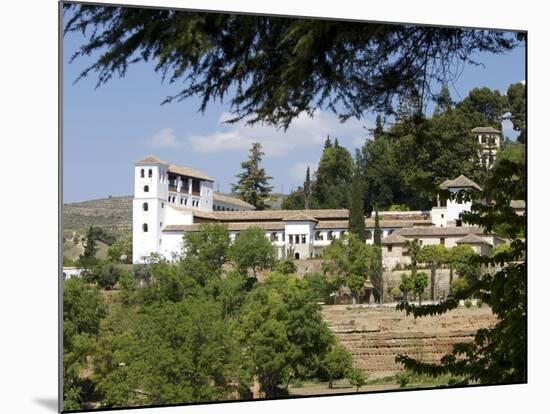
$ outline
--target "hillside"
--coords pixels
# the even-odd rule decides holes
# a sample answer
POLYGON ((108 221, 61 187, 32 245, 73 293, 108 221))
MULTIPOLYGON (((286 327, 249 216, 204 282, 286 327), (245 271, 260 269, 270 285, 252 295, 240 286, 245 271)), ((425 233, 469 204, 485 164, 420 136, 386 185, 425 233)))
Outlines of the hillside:
POLYGON ((92 225, 114 230, 130 230, 132 223, 132 196, 123 196, 121 197, 115 197, 64 204, 63 209, 64 229, 83 231, 92 225))

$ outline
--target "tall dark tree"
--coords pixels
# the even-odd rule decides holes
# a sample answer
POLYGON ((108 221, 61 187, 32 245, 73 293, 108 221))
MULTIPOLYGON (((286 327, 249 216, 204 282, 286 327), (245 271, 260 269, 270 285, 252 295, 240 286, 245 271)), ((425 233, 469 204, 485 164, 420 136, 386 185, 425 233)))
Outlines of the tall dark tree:
POLYGON ((525 143, 526 131, 526 89, 525 84, 519 82, 509 86, 506 96, 508 101, 508 109, 510 113, 509 118, 512 122, 515 131, 519 132, 517 140, 521 143, 525 143))
POLYGON ((374 265, 370 276, 371 282, 373 286, 373 294, 376 302, 383 303, 384 299, 384 281, 383 274, 382 253, 381 246, 382 232, 380 226, 378 210, 376 208, 375 213, 375 223, 374 232, 373 236, 374 238, 373 242, 376 249, 376 260, 374 265))
POLYGON ((241 199, 255 206, 257 210, 262 210, 266 207, 265 202, 269 195, 273 187, 268 184, 272 177, 266 175, 265 170, 259 166, 264 154, 261 150, 261 144, 257 142, 252 144, 250 151, 249 159, 241 163, 241 167, 244 171, 236 176, 239 180, 237 184, 232 184, 232 191, 237 193, 241 199))
POLYGON ((383 135, 384 131, 384 120, 383 120, 381 115, 377 114, 375 121, 375 126, 371 131, 374 139, 376 139, 383 135))
POLYGON ((512 34, 500 31, 425 26, 354 22, 267 16, 244 15, 89 5, 66 5, 65 10, 69 9, 65 32, 82 32, 87 36, 86 42, 78 49, 72 59, 92 56, 91 64, 81 73, 82 78, 95 71, 98 75, 98 84, 103 84, 116 75, 124 76, 132 64, 141 61, 151 61, 170 83, 184 85, 182 90, 167 98, 165 103, 197 95, 201 98, 200 109, 204 111, 209 103, 221 98, 227 99, 234 117, 229 122, 246 118, 249 123, 262 122, 287 127, 302 111, 312 115, 317 108, 326 107, 345 119, 352 117, 361 118, 367 110, 392 113, 395 100, 415 92, 421 100, 433 97, 430 85, 456 79, 453 69, 462 63, 474 61, 479 52, 503 53, 512 49, 525 38, 524 34, 512 34))
POLYGON ((440 92, 437 96, 435 100, 436 105, 435 112, 438 113, 445 113, 451 110, 454 105, 450 92, 447 85, 443 85, 443 86, 440 92))
POLYGON ((332 143, 330 139, 330 135, 329 137, 328 134, 324 144, 324 149, 330 148, 332 147, 332 143))
POLYGON ((355 234, 361 241, 365 242, 365 222, 363 192, 363 181, 359 171, 356 169, 352 180, 350 196, 349 209, 350 213, 349 220, 349 225, 348 229, 350 233, 355 234))
POLYGON ((86 234, 85 239, 85 244, 83 253, 79 257, 79 261, 81 266, 88 268, 96 264, 98 260, 97 261, 96 254, 98 250, 96 240, 96 231, 94 227, 90 226, 86 234))
POLYGON ((348 208, 348 195, 353 173, 354 166, 353 159, 348 151, 343 147, 335 145, 324 149, 316 174, 315 184, 312 189, 312 193, 314 200, 318 208, 348 208))
POLYGON ((307 168, 305 181, 304 182, 303 193, 304 191, 304 205, 305 209, 309 209, 310 208, 309 203, 311 195, 311 187, 312 185, 310 175, 310 167, 308 166, 307 168))

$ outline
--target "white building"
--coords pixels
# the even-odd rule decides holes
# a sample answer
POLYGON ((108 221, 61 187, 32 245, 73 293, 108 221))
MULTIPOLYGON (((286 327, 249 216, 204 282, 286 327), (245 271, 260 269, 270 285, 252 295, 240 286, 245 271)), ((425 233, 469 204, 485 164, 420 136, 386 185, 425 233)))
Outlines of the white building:
POLYGON ((502 144, 501 139, 501 132, 492 127, 477 127, 471 130, 471 131, 481 148, 479 156, 481 165, 487 169, 491 169, 494 165, 497 154, 502 144))
MULTIPOLYGON (((324 248, 348 232, 349 210, 341 209, 307 210, 272 210, 256 211, 253 206, 238 199, 212 192, 214 180, 200 171, 167 163, 151 155, 135 163, 135 183, 133 207, 133 253, 134 263, 143 263, 152 254, 158 254, 168 260, 173 260, 183 252, 183 233, 198 231, 203 223, 222 223, 227 225, 231 240, 242 230, 252 227, 262 228, 275 247, 278 258, 304 259, 320 256, 324 248)), ((485 255, 500 239, 492 235, 484 235, 480 228, 462 225, 461 214, 471 208, 471 202, 451 200, 444 206, 435 207, 430 211, 380 212, 380 224, 382 234, 384 267, 391 268, 397 263, 407 263, 402 247, 407 240, 417 239, 424 244, 439 243, 449 247, 462 243, 470 244, 485 255)), ((480 187, 466 177, 462 176, 446 181, 440 186, 454 193, 461 190, 480 191, 480 187)), ((366 243, 373 243, 374 218, 365 218, 366 243)))

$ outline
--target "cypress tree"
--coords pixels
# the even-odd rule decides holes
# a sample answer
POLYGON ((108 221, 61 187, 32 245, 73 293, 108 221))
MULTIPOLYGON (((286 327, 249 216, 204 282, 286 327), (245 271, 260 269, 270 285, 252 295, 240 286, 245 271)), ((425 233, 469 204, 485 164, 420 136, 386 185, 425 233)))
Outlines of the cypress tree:
POLYGON ((378 209, 375 209, 375 222, 374 233, 373 238, 374 236, 374 243, 376 246, 381 247, 381 236, 382 234, 379 223, 379 218, 378 209))
POLYGON ((249 159, 241 163, 241 167, 245 171, 235 176, 239 179, 238 184, 232 184, 232 191, 238 193, 240 198, 244 201, 255 206, 259 210, 266 209, 265 201, 268 197, 273 187, 268 185, 268 181, 273 178, 266 175, 265 170, 259 166, 264 154, 261 150, 261 144, 257 142, 252 144, 250 151, 249 159))
POLYGON ((384 299, 384 292, 383 269, 382 261, 381 238, 382 233, 380 227, 379 222, 379 218, 378 209, 375 209, 375 216, 374 239, 374 243, 376 250, 376 262, 373 268, 371 278, 371 282, 373 285, 373 294, 376 302, 383 303, 384 299))
POLYGON ((348 229, 350 233, 357 235, 361 241, 365 242, 365 224, 363 210, 364 198, 363 200, 362 182, 362 178, 357 168, 353 177, 351 188, 349 205, 350 203, 350 216, 348 229))
POLYGON ((310 170, 309 165, 307 168, 303 191, 304 193, 304 203, 305 209, 309 209, 309 201, 311 193, 311 185, 310 174, 310 170))
POLYGON ((327 137, 324 144, 324 149, 331 148, 332 146, 332 144, 329 136, 327 134, 327 137))

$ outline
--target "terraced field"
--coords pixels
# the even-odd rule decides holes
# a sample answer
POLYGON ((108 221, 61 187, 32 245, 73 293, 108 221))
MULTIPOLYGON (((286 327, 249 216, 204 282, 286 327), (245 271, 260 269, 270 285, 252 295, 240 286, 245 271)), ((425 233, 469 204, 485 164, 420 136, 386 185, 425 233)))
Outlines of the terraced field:
POLYGON ((401 366, 395 363, 395 357, 399 354, 406 354, 427 362, 436 362, 451 349, 453 344, 473 340, 473 336, 479 328, 492 326, 496 321, 489 307, 460 308, 440 316, 433 316, 414 319, 412 316, 407 317, 404 312, 397 312, 394 307, 375 308, 359 307, 354 308, 348 305, 333 305, 323 307, 323 314, 331 329, 340 339, 343 345, 347 347, 353 355, 354 365, 364 370, 372 378, 383 378, 401 371, 401 366))

